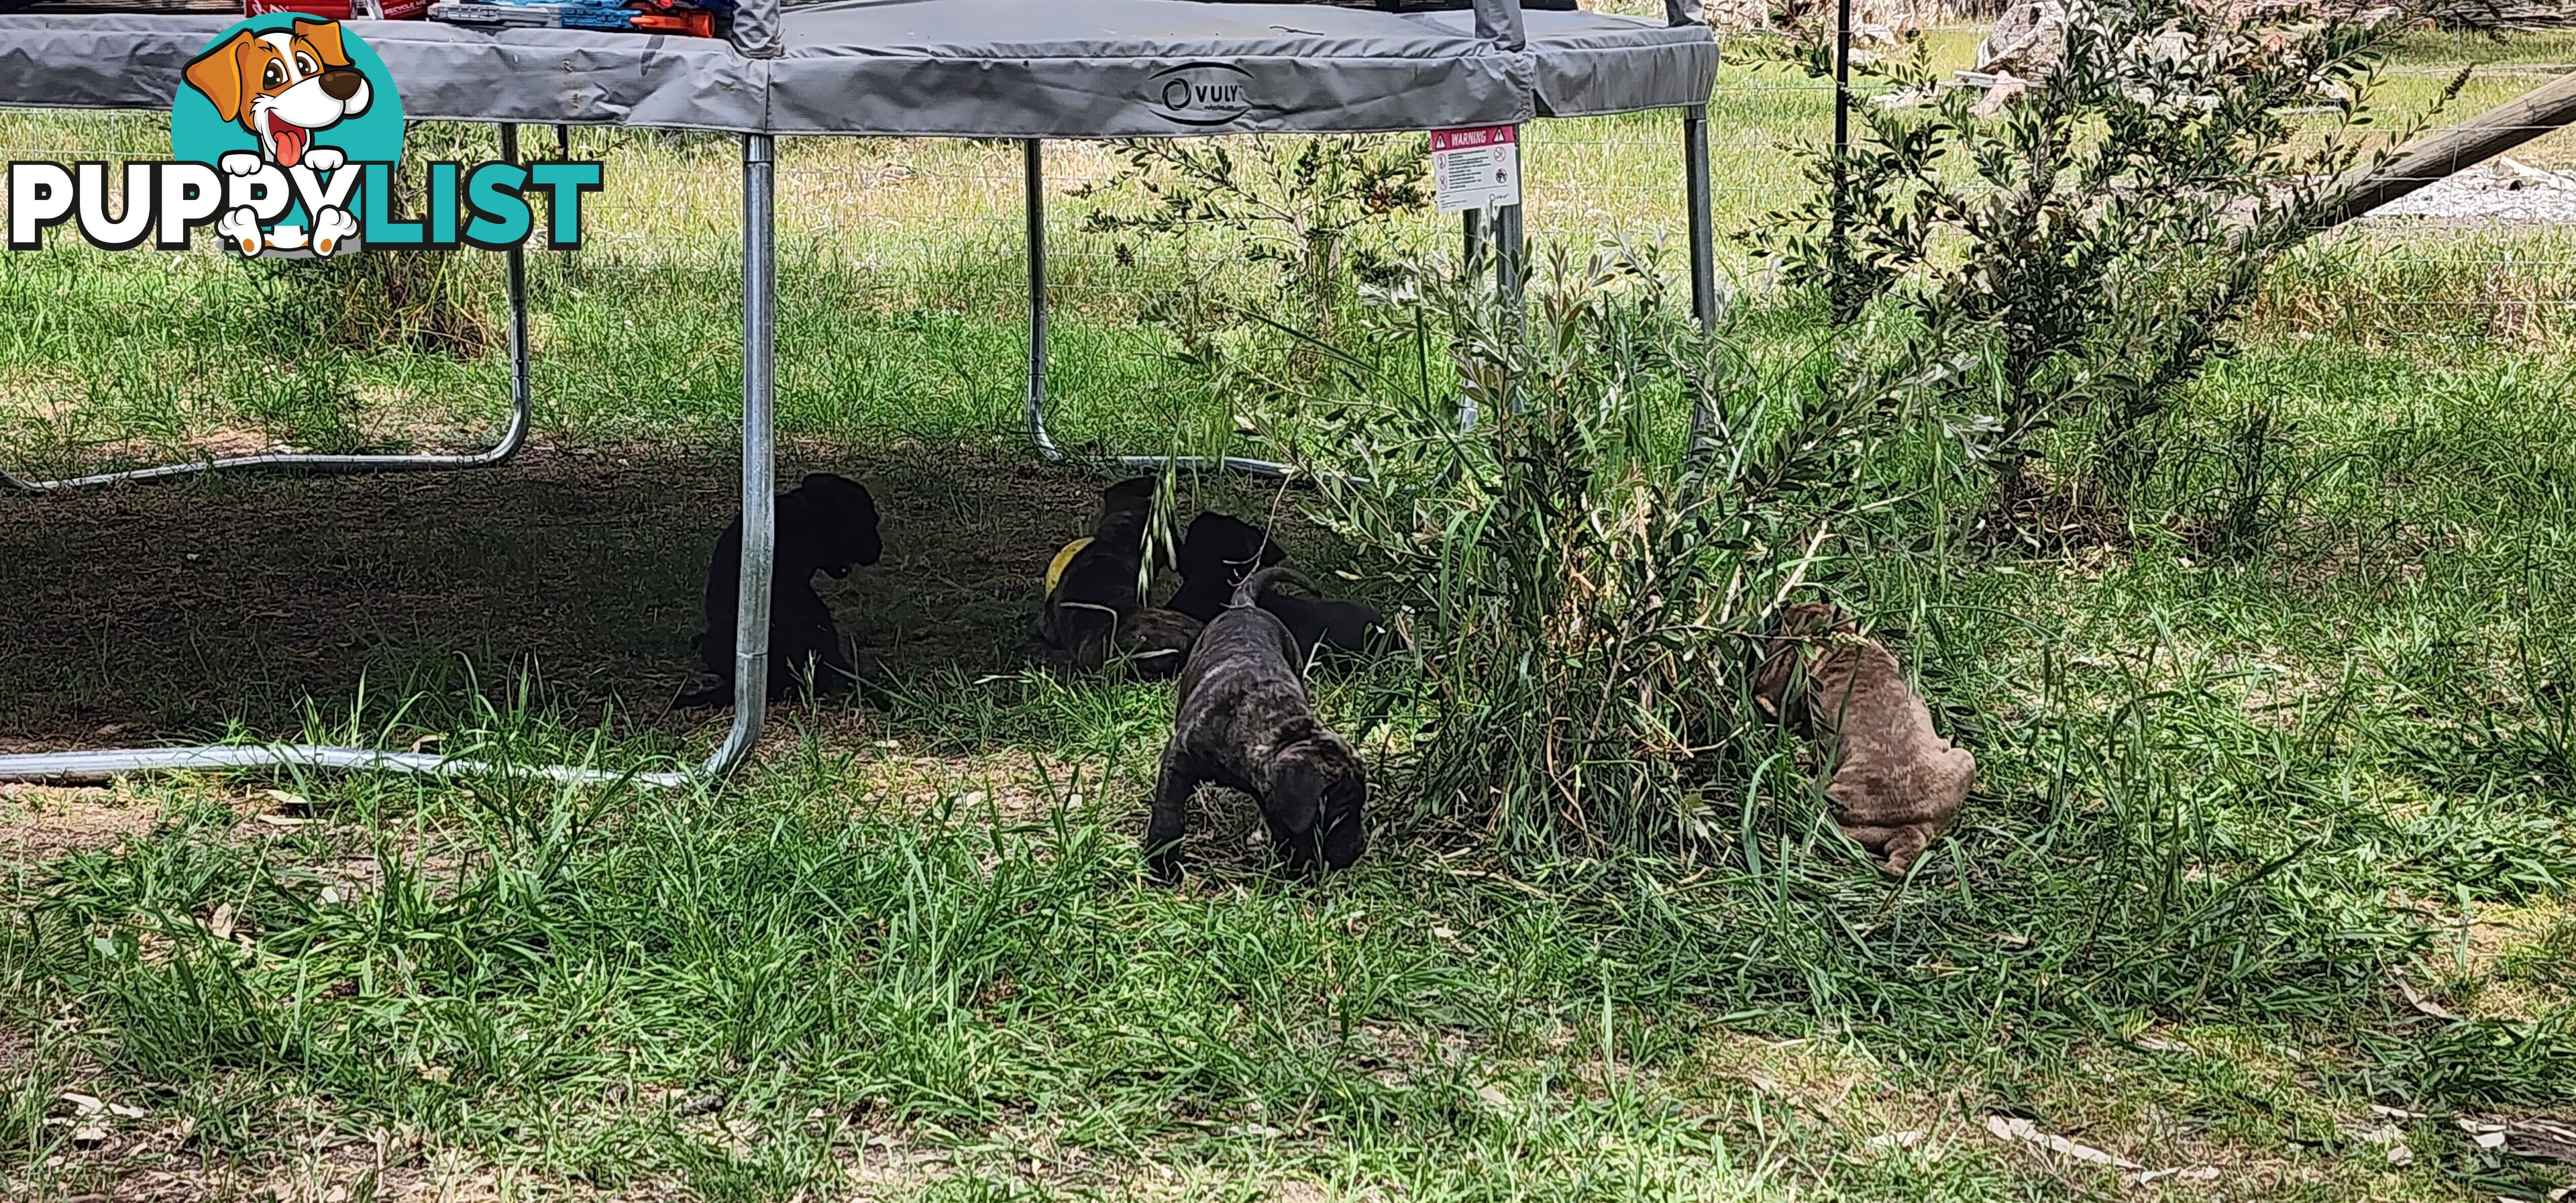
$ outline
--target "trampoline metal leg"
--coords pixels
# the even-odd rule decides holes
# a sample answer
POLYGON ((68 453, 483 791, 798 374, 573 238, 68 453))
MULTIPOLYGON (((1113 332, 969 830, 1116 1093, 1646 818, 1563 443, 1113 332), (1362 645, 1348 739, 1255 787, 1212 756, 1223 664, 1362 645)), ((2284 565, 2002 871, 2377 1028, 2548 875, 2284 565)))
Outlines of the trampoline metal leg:
MULTIPOLYGON (((1048 308, 1046 273, 1044 180, 1042 139, 1023 139, 1028 282, 1029 348, 1023 416, 1031 443, 1042 459, 1059 462, 1067 456, 1057 447, 1045 425, 1048 308)), ((1112 458, 1123 466, 1204 470, 1221 468, 1258 476, 1286 476, 1292 471, 1287 465, 1244 457, 1119 455, 1112 458)))
MULTIPOLYGON (((735 718, 727 737, 697 773, 622 773, 575 766, 498 764, 431 754, 294 744, 232 745, 0 755, 0 781, 97 781, 134 773, 245 768, 284 768, 320 771, 394 772, 428 776, 517 775, 570 783, 633 783, 667 787, 728 774, 748 757, 764 725, 772 561, 774 557, 774 230, 773 223, 774 141, 766 135, 745 138, 743 550, 737 641, 735 718)), ((513 328, 521 406, 514 430, 524 434, 526 373, 524 304, 517 304, 513 328)), ((511 272, 515 302, 524 296, 515 252, 511 272)))
POLYGON ((1048 306, 1046 291, 1045 208, 1043 180, 1043 142, 1037 138, 1023 140, 1025 201, 1028 326, 1028 354, 1024 414, 1031 441, 1041 456, 1051 461, 1063 458, 1045 427, 1044 414, 1048 352, 1047 334, 1048 306))
POLYGON ((748 759, 765 721, 775 539, 774 436, 775 251, 774 244, 774 137, 757 134, 744 136, 743 393, 741 498, 743 529, 735 643, 734 720, 725 739, 702 768, 708 778, 722 778, 748 759))
MULTIPOLYGON (((333 474, 474 469, 504 464, 522 450, 532 424, 532 394, 528 312, 523 250, 515 247, 505 253, 505 276, 510 310, 511 416, 498 442, 483 451, 459 454, 343 454, 268 453, 227 457, 46 480, 29 479, 0 468, 0 491, 38 493, 234 470, 278 470, 333 474)), ((501 126, 502 158, 517 161, 516 125, 501 126)))
MULTIPOLYGON (((1693 106, 1684 110, 1683 125, 1692 304, 1694 316, 1703 334, 1714 332, 1717 319, 1710 164, 1705 106, 1693 106)), ((1695 451, 1715 419, 1704 396, 1694 403, 1688 445, 1695 451)))
MULTIPOLYGON (((1525 271, 1526 251, 1522 207, 1518 205, 1500 206, 1494 211, 1493 234, 1495 245, 1496 285, 1506 327, 1516 338, 1521 329, 1526 290, 1525 271)), ((1526 409, 1527 401, 1515 390, 1511 404, 1514 414, 1526 409)))
POLYGON ((1710 164, 1705 107, 1695 106, 1684 110, 1683 124, 1692 300, 1694 316, 1704 332, 1714 328, 1717 315, 1710 164))

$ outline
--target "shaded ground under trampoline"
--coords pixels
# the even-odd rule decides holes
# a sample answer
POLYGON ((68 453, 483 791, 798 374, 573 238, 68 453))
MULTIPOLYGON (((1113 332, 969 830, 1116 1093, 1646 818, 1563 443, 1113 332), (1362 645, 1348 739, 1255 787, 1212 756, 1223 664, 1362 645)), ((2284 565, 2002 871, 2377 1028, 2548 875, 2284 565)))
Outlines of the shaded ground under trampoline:
MULTIPOLYGON (((1350 133, 1471 127, 1665 108, 1680 110, 1691 233, 1694 312, 1713 314, 1705 106, 1718 55, 1697 0, 1666 0, 1661 23, 1582 12, 1524 12, 1520 0, 1467 0, 1460 11, 1403 14, 1306 4, 1207 4, 1160 0, 1099 0, 1032 7, 1009 0, 847 0, 809 5, 749 0, 738 8, 730 40, 599 36, 575 30, 472 31, 429 22, 353 22, 400 84, 408 117, 490 122, 504 126, 504 158, 515 158, 511 124, 605 124, 742 133, 743 444, 738 493, 745 517, 737 679, 758 683, 768 610, 776 358, 775 139, 782 133, 1019 138, 1026 145, 1031 334, 1026 414, 1033 443, 1054 459, 1045 430, 1045 287, 1040 140, 1052 138, 1177 137, 1224 133, 1350 133)), ((0 17, 0 105, 153 110, 168 106, 183 66, 228 22, 221 18, 0 17)), ((43 661, 69 666, 64 691, 105 699, 135 674, 104 634, 146 639, 219 681, 228 669, 192 621, 170 621, 196 591, 130 597, 140 612, 67 598, 71 629, 34 635, 43 661)), ((0 778, 62 779, 174 767, 297 765, 448 773, 480 768, 442 753, 403 753, 376 747, 134 747, 56 756, 0 756, 0 778)), ((510 437, 462 461, 292 458, 322 470, 457 467, 505 460, 532 413, 520 251, 510 252, 515 393, 510 437)), ((1501 205, 1469 226, 1471 242, 1491 241, 1497 285, 1507 297, 1520 291, 1521 210, 1501 205)), ((741 695, 729 733, 697 775, 721 776, 743 761, 763 728, 757 687, 741 695)), ((46 563, 67 582, 160 562, 130 541, 80 545, 100 558, 46 563)), ((480 632, 515 632, 509 620, 571 602, 529 577, 518 601, 489 598, 480 632)), ((298 596, 351 596, 354 570, 326 563, 298 596)), ((395 481, 355 495, 435 503, 437 487, 395 481)), ((274 616, 263 610, 226 629, 232 646, 274 616)), ((561 545, 543 526, 561 515, 537 519, 522 546, 561 545)), ((357 524, 370 509, 354 503, 324 525, 357 524)), ((88 484, 0 479, 21 491, 88 484)), ((463 643, 480 647, 516 634, 481 634, 463 643)), ((31 659, 25 647, 0 649, 11 662, 31 659)), ((302 641, 354 640, 345 629, 302 641)), ((655 784, 679 784, 686 774, 658 773, 655 784)), ((527 552, 524 573, 551 558, 527 552)), ((539 769, 564 780, 585 770, 539 769)), ((1039 555, 1064 531, 1034 542, 1039 555)))
MULTIPOLYGON (((532 450, 501 472, 285 479, 227 476, 15 499, 0 536, 11 613, 0 639, 0 754, 222 736, 231 722, 264 739, 302 738, 309 708, 325 722, 345 721, 362 696, 379 720, 412 688, 455 706, 469 694, 503 700, 526 669, 569 721, 593 721, 611 710, 647 731, 720 734, 726 711, 670 712, 671 699, 700 680, 691 648, 707 555, 740 486, 733 452, 711 448, 532 450)), ((787 444, 779 457, 782 483, 814 470, 836 470, 868 483, 884 516, 885 560, 844 580, 817 579, 868 679, 926 690, 1041 663, 1029 638, 1037 586, 1051 553, 1089 526, 1100 480, 1096 472, 1018 454, 896 441, 855 445, 787 444)), ((1264 517, 1262 485, 1202 477, 1199 502, 1264 517)), ((1320 546, 1311 530, 1281 531, 1302 552, 1320 546)))

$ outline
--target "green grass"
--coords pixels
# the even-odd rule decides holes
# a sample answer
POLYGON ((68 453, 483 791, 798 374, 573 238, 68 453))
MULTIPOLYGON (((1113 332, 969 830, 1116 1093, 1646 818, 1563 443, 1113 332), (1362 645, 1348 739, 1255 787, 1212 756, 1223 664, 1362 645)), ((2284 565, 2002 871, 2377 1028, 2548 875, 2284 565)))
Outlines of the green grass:
MULTIPOLYGON (((1003 145, 793 140, 784 153, 780 410, 790 472, 837 466, 871 482, 888 512, 888 560, 831 590, 871 681, 856 699, 784 707, 756 769, 717 793, 242 776, 0 794, 0 1194, 450 1197, 1504 1199, 2541 1198, 2568 1169, 2477 1145, 2452 1120, 2576 1108, 2576 679, 2567 235, 2553 230, 2348 230, 2284 270, 2233 357, 2193 391, 2133 532, 2049 555, 1931 541, 1813 570, 1881 622, 1984 773, 1966 821, 1905 887, 1883 884, 1798 795, 1727 822, 1693 863, 1504 860, 1457 833, 1388 819, 1369 861, 1321 887, 1271 880, 1248 808, 1221 804, 1201 821, 1188 888, 1144 887, 1133 845, 1169 692, 1030 669, 1022 625, 1045 557, 1079 529, 1095 475, 1020 451, 1016 150, 1003 145), (1988 1117, 2014 1117, 2136 1165, 2126 1172, 1995 1137, 1988 1117), (2250 484, 2229 452, 2259 413, 2272 456, 2250 484), (67 1090, 128 1109, 85 1118, 67 1090)), ((522 760, 664 765, 704 753, 720 722, 666 709, 685 681, 697 570, 730 498, 739 359, 727 143, 581 133, 611 163, 594 246, 535 262, 541 446, 509 470, 434 478, 212 480, 0 504, 0 748, 237 736, 436 746, 522 760)), ((0 451, 15 468, 66 470, 253 443, 339 448, 471 443, 497 427, 506 368, 495 357, 340 344, 304 282, 216 258, 60 250, 10 257, 0 302, 0 451)), ((1226 256, 1213 238, 1119 256, 1056 200, 1059 437, 1094 451, 1235 443, 1232 394, 1137 320, 1141 300, 1226 256)), ((1551 239, 1677 231, 1677 130, 1651 115, 1535 130, 1532 230, 1551 239)), ((1788 201, 1826 105, 1804 82, 1734 67, 1715 101, 1723 230, 1788 201)), ((3 115, 0 146, 151 151, 149 119, 3 115)), ((2441 63, 2576 61, 2564 38, 2490 44, 2420 38, 2392 78, 2429 96, 2441 63)), ((1281 518, 1302 561, 1345 555, 1297 518, 1298 496, 1211 480, 1197 501, 1281 518)), ((1812 339, 1812 314, 1773 298, 1731 262, 1766 345, 1812 339)), ((1401 782, 1403 729, 1354 730, 1382 781, 1401 782)), ((1325 681, 1324 713, 1355 727, 1370 681, 1325 681)), ((1050 151, 1065 185, 1105 172, 1098 147, 1050 151)), ((1397 236, 1445 246, 1451 226, 1421 219, 1397 236)))

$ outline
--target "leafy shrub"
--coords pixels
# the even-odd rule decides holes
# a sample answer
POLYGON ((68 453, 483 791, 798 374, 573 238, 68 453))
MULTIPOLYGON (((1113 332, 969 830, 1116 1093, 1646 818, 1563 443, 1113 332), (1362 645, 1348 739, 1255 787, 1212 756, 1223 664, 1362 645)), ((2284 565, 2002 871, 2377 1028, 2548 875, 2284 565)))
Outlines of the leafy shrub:
MULTIPOLYGON (((2227 347, 2227 333, 2276 259, 2336 217, 2366 153, 2373 71, 2403 22, 2335 14, 2299 27, 2267 25, 2191 0, 2073 0, 2065 6, 2064 52, 2043 78, 1986 92, 1944 85, 1923 52, 1853 66, 1880 102, 1856 106, 1860 135, 1846 158, 1823 152, 1809 169, 1820 191, 1753 236, 1792 281, 1815 285, 1852 304, 1884 300, 1915 317, 1923 340, 1975 351, 1983 369, 1962 379, 1955 401, 1992 420, 2004 505, 2022 502, 2030 463, 2048 449, 2051 429, 2081 423, 2092 437, 2061 442, 2082 452, 2061 476, 2116 494, 2150 469, 2159 426, 2179 389, 2227 347)), ((1785 54, 1816 72, 1831 60, 1809 43, 1785 54)))
MULTIPOLYGON (((1135 140, 1119 144, 1126 164, 1111 176, 1076 193, 1103 202, 1082 221, 1086 231, 1119 235, 1116 253, 1122 262, 1133 259, 1137 242, 1175 242, 1202 228, 1230 234, 1226 261, 1250 264, 1266 274, 1240 308, 1300 318, 1316 327, 1329 327, 1348 303, 1351 280, 1383 280, 1392 264, 1390 219, 1426 208, 1431 201, 1427 136, 1345 135, 1286 137, 1259 136, 1198 140, 1135 140)), ((1242 326, 1243 317, 1203 284, 1149 300, 1148 314, 1188 340, 1203 339, 1214 329, 1242 326)))
POLYGON ((1339 391, 1282 394, 1312 436, 1328 523, 1359 551, 1358 574, 1403 617, 1421 669, 1391 687, 1423 720, 1405 789, 1425 819, 1484 829, 1516 847, 1649 847, 1688 855, 1722 830, 1713 795, 1750 796, 1737 746, 1768 741, 1743 704, 1743 653, 1763 613, 1803 575, 1839 511, 1849 506, 1907 382, 1819 352, 1785 369, 1763 368, 1730 338, 1702 335, 1665 296, 1666 275, 1650 259, 1620 250, 1578 260, 1560 250, 1535 274, 1524 306, 1503 306, 1473 279, 1433 267, 1377 294, 1350 346, 1331 351, 1344 370, 1339 391), (1460 401, 1480 418, 1462 428, 1460 401))

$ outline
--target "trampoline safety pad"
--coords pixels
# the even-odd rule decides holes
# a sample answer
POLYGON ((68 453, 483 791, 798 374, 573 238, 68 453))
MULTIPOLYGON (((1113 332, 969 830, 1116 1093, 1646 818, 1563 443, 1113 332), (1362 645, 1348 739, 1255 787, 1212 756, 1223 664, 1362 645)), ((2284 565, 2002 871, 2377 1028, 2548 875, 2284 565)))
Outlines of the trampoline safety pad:
MULTIPOLYGON (((1393 132, 1703 105, 1715 78, 1718 48, 1708 28, 1573 11, 1518 14, 1519 46, 1482 37, 1473 11, 1397 13, 1323 5, 1205 3, 1194 0, 834 0, 765 13, 756 28, 776 52, 755 54, 728 40, 554 29, 474 29, 421 21, 346 21, 387 62, 413 119, 643 127, 768 134, 1041 138, 1161 137, 1254 132, 1393 132)), ((0 106, 166 110, 187 62, 231 22, 225 17, 0 15, 0 106)))

